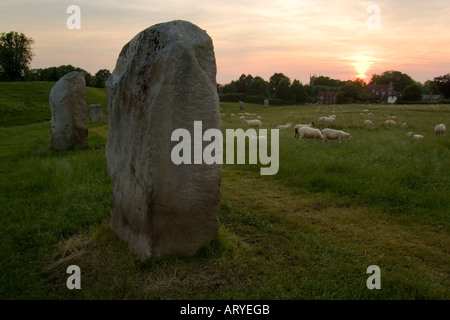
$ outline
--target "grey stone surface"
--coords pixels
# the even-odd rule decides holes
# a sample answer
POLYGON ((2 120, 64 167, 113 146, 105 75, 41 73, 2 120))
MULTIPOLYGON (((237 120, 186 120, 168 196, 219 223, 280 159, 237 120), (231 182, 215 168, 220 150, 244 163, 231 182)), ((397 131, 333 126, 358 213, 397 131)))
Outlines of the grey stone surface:
POLYGON ((99 104, 93 104, 88 107, 87 112, 89 118, 93 124, 102 124, 104 123, 103 114, 103 107, 99 104))
POLYGON ((269 101, 270 100, 266 99, 264 101, 264 106, 266 109, 269 108, 269 101))
POLYGON ((56 150, 64 150, 72 147, 77 148, 88 148, 88 129, 86 119, 86 104, 85 100, 86 94, 86 87, 84 73, 74 71, 67 74, 57 81, 50 91, 49 99, 49 103, 52 115, 51 120, 51 147, 56 150))
POLYGON ((170 141, 172 132, 179 128, 188 129, 193 140, 194 121, 203 121, 203 131, 212 128, 221 128, 219 101, 216 88, 216 64, 212 41, 205 31, 187 21, 172 21, 150 27, 135 36, 121 51, 114 71, 106 84, 108 104, 108 122, 109 128, 105 154, 112 187, 115 208, 110 223, 110 228, 122 239, 128 242, 130 247, 140 258, 159 257, 169 254, 192 255, 216 238, 219 226, 219 220, 221 165, 191 164, 175 165, 171 159, 171 149, 179 143, 170 141))
POLYGON ((243 101, 239 101, 239 108, 240 110, 244 110, 245 108, 245 103, 243 101))

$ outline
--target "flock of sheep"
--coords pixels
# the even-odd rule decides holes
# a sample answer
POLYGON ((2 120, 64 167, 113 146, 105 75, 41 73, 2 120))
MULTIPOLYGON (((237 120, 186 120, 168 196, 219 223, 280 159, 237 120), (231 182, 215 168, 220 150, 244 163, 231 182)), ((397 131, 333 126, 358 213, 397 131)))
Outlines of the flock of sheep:
MULTIPOLYGON (((342 130, 327 128, 321 130, 315 127, 315 122, 311 122, 308 124, 298 124, 294 126, 294 137, 301 140, 309 138, 317 140, 318 139, 325 141, 330 140, 337 140, 340 144, 342 140, 349 140, 352 138, 351 134, 342 130)), ((258 128, 262 126, 261 116, 257 116, 255 119, 247 120, 245 116, 256 116, 256 114, 252 113, 239 113, 240 118, 244 124, 245 124, 249 127, 253 127, 258 128)), ((318 119, 319 122, 324 123, 333 123, 336 119, 335 114, 327 116, 323 116, 318 119)), ((446 132, 446 128, 445 124, 439 124, 435 126, 434 130, 436 134, 443 134, 446 132)), ((388 127, 392 126, 396 126, 395 116, 392 116, 384 122, 384 125, 388 127)), ((424 135, 415 134, 409 131, 406 135, 412 139, 423 139, 424 135)), ((286 129, 292 127, 292 123, 289 123, 277 126, 277 129, 286 129)), ((371 127, 373 126, 373 121, 367 118, 364 122, 366 126, 371 127)), ((406 122, 401 125, 406 128, 410 123, 406 122)), ((371 116, 374 114, 370 112, 366 116, 371 116)), ((236 116, 232 112, 231 116, 236 116)), ((367 109, 362 111, 368 111, 367 109)), ((365 115, 363 112, 361 115, 365 115)))

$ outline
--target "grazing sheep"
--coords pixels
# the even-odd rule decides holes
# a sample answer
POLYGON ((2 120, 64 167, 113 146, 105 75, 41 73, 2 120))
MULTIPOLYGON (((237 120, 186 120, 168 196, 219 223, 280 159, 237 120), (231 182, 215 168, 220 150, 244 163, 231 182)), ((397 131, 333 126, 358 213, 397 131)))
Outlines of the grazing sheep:
POLYGON ((407 128, 409 125, 409 121, 405 122, 402 124, 402 127, 407 128))
POLYGON ((233 113, 229 114, 232 116, 235 116, 235 114, 233 113))
POLYGON ((408 131, 407 136, 413 139, 423 139, 424 137, 423 135, 419 135, 412 133, 414 132, 409 132, 408 131))
POLYGON ((374 113, 370 112, 366 115, 369 116, 373 116, 373 114, 374 113))
POLYGON ((290 123, 285 124, 287 125, 280 125, 276 128, 278 129, 282 129, 291 127, 293 125, 290 123))
POLYGON ((372 121, 367 119, 366 121, 365 119, 365 125, 368 126, 373 126, 373 122, 372 121))
POLYGON ((323 136, 320 130, 315 128, 305 127, 301 127, 298 131, 300 139, 300 140, 304 140, 302 139, 306 138, 323 139, 323 136))
POLYGON ((309 123, 311 124, 297 124, 294 128, 295 135, 294 136, 296 139, 299 135, 299 134, 298 130, 302 127, 309 127, 313 128, 315 126, 314 122, 309 123))
POLYGON ((436 125, 434 130, 436 134, 444 134, 446 132, 446 128, 445 124, 438 124, 440 125, 436 125))
POLYGON ((386 120, 384 124, 387 126, 396 126, 396 122, 393 120, 386 120))
POLYGON ((342 140, 345 139, 350 140, 351 138, 351 134, 349 133, 347 133, 341 130, 336 130, 327 128, 322 130, 323 140, 325 142, 328 140, 338 140, 340 144, 342 140))
POLYGON ((319 121, 329 122, 333 122, 335 121, 335 117, 330 117, 332 116, 327 117, 323 116, 325 117, 321 117, 320 116, 319 121))
POLYGON ((257 116, 257 119, 261 120, 263 118, 261 116, 257 116))
POLYGON ((262 123, 261 121, 256 119, 254 120, 246 120, 245 118, 241 120, 243 121, 242 122, 246 124, 247 126, 252 127, 261 127, 262 123))

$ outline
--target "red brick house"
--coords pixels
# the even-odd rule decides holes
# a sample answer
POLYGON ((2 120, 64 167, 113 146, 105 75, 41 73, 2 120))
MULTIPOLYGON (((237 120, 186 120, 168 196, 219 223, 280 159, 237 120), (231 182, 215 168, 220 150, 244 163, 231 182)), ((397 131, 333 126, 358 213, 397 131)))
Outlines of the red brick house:
POLYGON ((317 96, 317 103, 320 104, 333 104, 336 102, 335 97, 337 92, 319 92, 317 96))
POLYGON ((395 103, 399 94, 399 92, 395 91, 395 90, 393 85, 391 81, 388 85, 367 85, 366 88, 366 93, 370 94, 375 96, 378 103, 395 103))

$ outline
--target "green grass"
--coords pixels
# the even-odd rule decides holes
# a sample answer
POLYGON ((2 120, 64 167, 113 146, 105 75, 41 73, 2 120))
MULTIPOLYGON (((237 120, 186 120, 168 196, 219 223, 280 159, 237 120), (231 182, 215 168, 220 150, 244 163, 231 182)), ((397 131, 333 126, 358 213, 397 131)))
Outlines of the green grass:
MULTIPOLYGON (((0 126, 7 127, 12 126, 29 124, 42 121, 50 121, 51 117, 51 113, 49 105, 49 96, 51 88, 54 86, 55 82, 12 82, 10 83, 0 83, 0 126)), ((106 109, 106 99, 104 89, 87 87, 86 98, 87 107, 91 104, 99 103, 106 109)))
MULTIPOLYGON (((0 127, 0 299, 286 299, 450 299, 450 268, 449 135, 436 136, 433 131, 435 123, 448 123, 450 106, 388 106, 374 105, 274 107, 266 110, 260 105, 247 104, 246 111, 262 115, 263 128, 275 128, 278 124, 315 122, 322 129, 317 119, 335 109, 337 120, 330 126, 350 131, 354 139, 341 143, 333 142, 295 141, 291 128, 280 131, 280 172, 274 176, 259 176, 260 165, 224 165, 221 185, 220 230, 216 240, 193 257, 170 257, 140 261, 107 227, 113 208, 111 189, 104 153, 107 125, 89 125, 89 150, 50 151, 50 122, 37 118, 24 122, 18 115, 16 125, 0 127), (77 264, 82 270, 82 290, 68 290, 66 267, 77 264), (381 269, 381 290, 368 290, 366 268, 377 264, 381 269), (410 122, 410 128, 386 128, 381 124, 389 115, 397 115, 397 123, 410 122), (373 112, 374 128, 366 129, 361 111, 366 108, 373 112), (414 141, 405 136, 409 130, 425 136, 425 141, 414 141)), ((223 102, 223 129, 242 127, 237 104, 223 102)), ((12 102, 4 108, 16 109, 16 102, 12 102)), ((104 96, 104 91, 98 91, 100 104, 104 96)), ((37 91, 41 83, 28 89, 37 91)))

